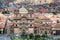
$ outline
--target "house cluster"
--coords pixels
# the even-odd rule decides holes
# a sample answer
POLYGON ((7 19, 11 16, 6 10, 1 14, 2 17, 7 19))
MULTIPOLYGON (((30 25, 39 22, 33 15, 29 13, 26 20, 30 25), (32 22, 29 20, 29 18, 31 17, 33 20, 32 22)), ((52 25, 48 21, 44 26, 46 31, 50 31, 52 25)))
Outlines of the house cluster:
MULTIPOLYGON (((4 7, 0 8, 0 34, 6 34, 8 35, 13 33, 13 34, 18 34, 21 35, 22 33, 30 34, 30 33, 37 34, 41 35, 44 34, 46 31, 47 35, 60 35, 60 13, 59 12, 60 12, 60 9, 59 8, 60 8, 60 6, 54 3, 56 3, 56 0, 54 2, 51 0, 48 1, 48 0, 34 0, 32 1, 32 0, 30 1, 30 0, 17 0, 11 3, 8 6, 4 6, 4 7), (27 2, 25 3, 25 1, 27 2), (37 4, 39 4, 38 6, 37 4), (36 3, 36 2, 38 2, 36 3), (30 3, 30 4, 29 3, 30 3), (36 4, 36 5, 35 5, 36 4), (55 15, 54 15, 55 14, 55 15)), ((57 3, 59 3, 58 1, 57 3)))
MULTIPOLYGON (((2 26, 0 26, 0 30, 1 28, 0 32, 1 34, 4 33, 8 34, 8 35, 12 33, 16 34, 20 34, 19 35, 23 33, 23 32, 27 34, 28 34, 32 33, 41 35, 45 33, 46 31, 47 33, 47 35, 53 35, 51 34, 56 35, 60 35, 60 14, 59 13, 56 15, 55 15, 52 13, 45 13, 35 12, 33 8, 29 7, 31 8, 26 9, 25 6, 22 5, 21 8, 17 8, 10 11, 13 11, 9 13, 10 12, 6 10, 7 8, 4 8, 6 9, 1 12, 0 11, 0 15, 3 15, 1 16, 0 17, 1 21, 3 18, 3 22, 2 20, 0 24, 2 24, 2 26)), ((8 8, 8 9, 9 9, 10 8, 8 8)))

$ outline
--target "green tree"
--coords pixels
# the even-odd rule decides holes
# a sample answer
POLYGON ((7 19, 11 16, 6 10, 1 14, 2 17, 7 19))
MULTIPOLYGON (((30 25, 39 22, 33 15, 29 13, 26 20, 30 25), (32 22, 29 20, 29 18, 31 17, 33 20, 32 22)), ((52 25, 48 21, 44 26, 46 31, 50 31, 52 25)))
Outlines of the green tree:
POLYGON ((32 39, 34 38, 34 36, 32 32, 30 35, 29 33, 29 38, 32 39))
POLYGON ((39 40, 40 39, 40 35, 35 35, 35 39, 33 40, 39 40))
POLYGON ((58 13, 55 12, 51 12, 55 15, 58 13))
POLYGON ((60 38, 59 38, 55 40, 60 40, 60 38))
POLYGON ((4 14, 10 14, 9 11, 10 10, 5 10, 1 13, 4 14))
POLYGON ((12 40, 21 40, 19 38, 15 37, 13 37, 12 40))
POLYGON ((28 35, 25 33, 25 30, 23 30, 21 36, 21 38, 25 39, 25 37, 26 39, 28 35))
POLYGON ((47 34, 47 31, 45 31, 45 32, 42 36, 43 40, 46 38, 49 38, 47 34))

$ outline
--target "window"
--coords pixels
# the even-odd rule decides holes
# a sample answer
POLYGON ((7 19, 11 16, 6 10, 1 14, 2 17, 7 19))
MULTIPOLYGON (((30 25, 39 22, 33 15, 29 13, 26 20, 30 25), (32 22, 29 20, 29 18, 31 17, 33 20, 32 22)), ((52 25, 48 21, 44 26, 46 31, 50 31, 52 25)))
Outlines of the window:
POLYGON ((43 30, 43 28, 40 28, 40 30, 43 30))
POLYGON ((46 3, 46 0, 45 1, 46 3))
POLYGON ((48 32, 51 33, 51 31, 48 32))
POLYGON ((20 23, 21 28, 22 27, 25 27, 29 25, 26 23, 20 23))
POLYGON ((37 34, 37 30, 34 30, 34 33, 37 34))
POLYGON ((29 25, 32 27, 32 24, 29 25))
POLYGON ((17 20, 16 21, 17 23, 17 20))
POLYGON ((46 21, 44 21, 43 24, 48 24, 52 22, 46 21))
POLYGON ((57 31, 53 31, 53 34, 57 33, 55 32, 57 31))
POLYGON ((15 13, 19 13, 19 10, 14 10, 15 13))
POLYGON ((41 33, 43 33, 42 30, 41 33))
POLYGON ((41 4, 41 1, 40 2, 41 4))
POLYGON ((57 19, 57 23, 60 23, 59 19, 58 21, 57 19))
POLYGON ((32 20, 29 21, 32 22, 32 20))
POLYGON ((45 22, 42 23, 45 24, 45 22))
POLYGON ((16 26, 17 28, 17 23, 16 26))

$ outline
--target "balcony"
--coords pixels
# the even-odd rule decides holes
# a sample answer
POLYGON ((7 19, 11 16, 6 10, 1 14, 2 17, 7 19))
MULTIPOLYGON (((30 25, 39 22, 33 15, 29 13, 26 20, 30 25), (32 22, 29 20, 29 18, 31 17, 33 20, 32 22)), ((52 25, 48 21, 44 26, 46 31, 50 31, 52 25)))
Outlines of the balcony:
POLYGON ((28 20, 34 20, 34 18, 30 17, 28 17, 28 20))
POLYGON ((21 23, 17 25, 20 27, 27 27, 29 23, 21 23))
POLYGON ((16 20, 20 20, 20 17, 15 17, 12 19, 16 20))

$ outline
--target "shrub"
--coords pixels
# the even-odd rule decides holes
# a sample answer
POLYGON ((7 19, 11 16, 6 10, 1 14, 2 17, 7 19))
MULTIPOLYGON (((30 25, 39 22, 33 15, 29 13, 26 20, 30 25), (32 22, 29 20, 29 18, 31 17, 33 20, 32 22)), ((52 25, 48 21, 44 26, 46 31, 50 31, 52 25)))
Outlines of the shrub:
POLYGON ((59 38, 55 40, 60 40, 60 38, 59 38))
POLYGON ((33 39, 34 37, 33 33, 29 34, 30 39, 33 39))
POLYGON ((13 38, 11 39, 13 40, 21 40, 19 38, 15 37, 13 38))

